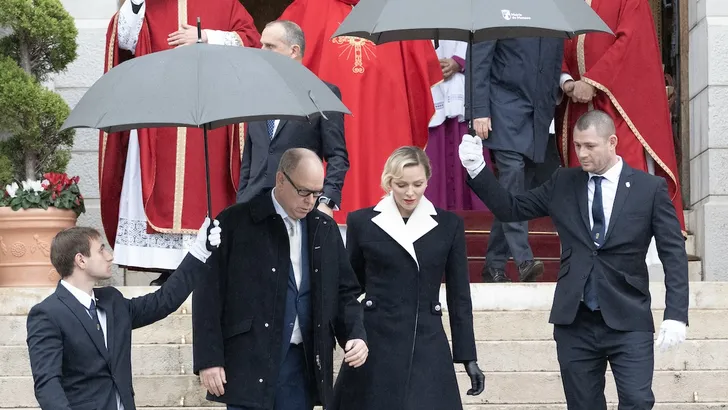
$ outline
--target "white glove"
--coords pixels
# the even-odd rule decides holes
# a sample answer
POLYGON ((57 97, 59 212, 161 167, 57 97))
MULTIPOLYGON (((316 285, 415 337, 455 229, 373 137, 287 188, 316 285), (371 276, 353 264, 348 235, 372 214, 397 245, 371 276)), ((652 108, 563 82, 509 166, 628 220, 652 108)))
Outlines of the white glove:
POLYGON ((659 335, 656 342, 656 346, 659 347, 662 352, 685 341, 686 337, 686 324, 675 320, 664 320, 660 326, 659 335))
POLYGON ((459 147, 459 155, 462 165, 467 171, 471 178, 475 178, 485 166, 485 161, 483 151, 482 139, 476 136, 465 134, 459 147))
POLYGON ((202 226, 199 230, 194 244, 192 246, 189 251, 190 254, 199 260, 204 263, 211 254, 207 249, 206 245, 208 241, 214 247, 219 247, 221 240, 221 229, 219 226, 219 221, 215 220, 213 221, 214 226, 210 231, 209 237, 207 233, 207 229, 210 223, 210 219, 206 217, 202 226))

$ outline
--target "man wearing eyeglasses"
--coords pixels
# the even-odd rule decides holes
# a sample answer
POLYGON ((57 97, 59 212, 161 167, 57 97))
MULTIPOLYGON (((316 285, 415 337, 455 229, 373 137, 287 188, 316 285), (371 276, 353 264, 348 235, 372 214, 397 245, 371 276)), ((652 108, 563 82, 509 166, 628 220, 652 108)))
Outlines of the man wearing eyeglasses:
POLYGON ((301 147, 283 152, 275 177, 275 188, 265 191, 248 201, 231 206, 219 215, 222 242, 207 261, 213 272, 209 279, 198 286, 193 293, 193 347, 194 371, 208 392, 208 400, 225 403, 228 410, 312 410, 315 405, 330 406, 333 392, 333 351, 337 339, 344 352, 345 362, 356 368, 365 363, 368 354, 360 304, 357 300, 359 284, 351 267, 335 221, 315 207, 324 190, 324 170, 322 162, 315 152, 301 147))
MULTIPOLYGON (((326 112, 327 119, 320 117, 307 121, 283 120, 272 120, 252 122, 247 126, 240 172, 240 180, 237 196, 237 203, 247 202, 264 190, 271 187, 275 184, 276 167, 281 156, 286 149, 299 147, 311 149, 322 159, 326 161, 326 174, 321 195, 316 198, 318 209, 331 216, 341 203, 341 195, 345 177, 349 169, 348 153, 344 136, 344 117, 342 113, 326 112)), ((304 56, 305 46, 304 33, 298 25, 289 21, 275 21, 267 24, 261 36, 262 48, 284 55, 300 62, 304 56)), ((341 93, 335 85, 327 83, 330 89, 341 99, 341 93)))

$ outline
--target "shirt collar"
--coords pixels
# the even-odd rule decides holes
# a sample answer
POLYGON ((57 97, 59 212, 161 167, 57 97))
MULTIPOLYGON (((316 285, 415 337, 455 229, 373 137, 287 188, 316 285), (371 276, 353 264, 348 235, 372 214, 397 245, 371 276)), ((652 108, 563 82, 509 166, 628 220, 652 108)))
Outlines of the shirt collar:
POLYGON ((589 174, 590 180, 594 176, 600 176, 609 181, 614 183, 618 183, 622 170, 623 166, 623 162, 621 156, 617 156, 618 161, 608 170, 604 173, 600 175, 590 172, 589 174))
POLYGON ((80 302, 85 308, 89 309, 91 306, 92 297, 95 301, 95 296, 93 290, 92 291, 91 295, 90 295, 74 286, 64 280, 61 280, 60 283, 80 302))
POLYGON ((276 212, 278 214, 285 220, 283 221, 288 221, 291 223, 297 222, 297 221, 289 217, 285 210, 284 209, 277 200, 274 194, 275 192, 275 188, 273 188, 271 192, 272 201, 276 212))

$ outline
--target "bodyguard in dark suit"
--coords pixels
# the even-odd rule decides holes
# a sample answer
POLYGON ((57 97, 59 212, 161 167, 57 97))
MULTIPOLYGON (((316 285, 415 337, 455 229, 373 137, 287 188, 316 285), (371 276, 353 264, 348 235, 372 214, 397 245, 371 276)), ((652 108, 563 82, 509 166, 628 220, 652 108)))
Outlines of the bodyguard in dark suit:
POLYGON ((311 150, 296 148, 283 153, 276 177, 276 186, 247 202, 229 207, 218 218, 224 228, 220 248, 214 251, 208 263, 212 269, 211 279, 202 282, 193 295, 193 344, 194 370, 208 391, 207 399, 224 403, 231 409, 311 410, 317 402, 327 407, 332 397, 335 336, 345 353, 345 362, 356 368, 365 362, 368 353, 360 303, 356 299, 361 291, 349 262, 338 227, 333 219, 315 209, 316 200, 323 192, 324 171, 322 162, 311 150))
MULTIPOLYGON (((251 122, 247 127, 240 173, 240 184, 237 194, 237 203, 246 202, 275 185, 275 175, 281 155, 289 148, 306 148, 313 151, 327 163, 323 190, 324 194, 319 198, 319 209, 331 216, 341 202, 341 193, 349 164, 344 134, 344 118, 342 113, 326 112, 328 120, 318 116, 310 122, 289 120, 274 120, 251 122)), ((292 58, 300 62, 304 56, 305 46, 304 34, 297 24, 287 21, 275 21, 268 24, 262 33, 261 40, 264 48, 292 58)), ((330 89, 341 99, 341 93, 335 85, 327 83, 330 89)))
MULTIPOLYGON (((27 340, 36 398, 42 410, 135 410, 130 351, 132 330, 161 320, 178 309, 192 291, 195 285, 209 270, 204 263, 210 253, 206 248, 205 240, 209 220, 206 220, 199 232, 195 243, 179 267, 162 287, 154 293, 131 299, 125 299, 118 290, 112 287, 94 288, 95 281, 111 278, 112 255, 102 242, 101 235, 94 228, 74 227, 58 233, 51 244, 51 262, 62 278, 54 293, 32 308, 27 319, 27 340)), ((220 241, 220 227, 213 227, 209 237, 210 245, 217 246, 220 241)))
POLYGON ((484 167, 480 139, 466 134, 460 147, 461 160, 471 177, 469 185, 501 221, 516 221, 550 216, 557 229, 563 248, 550 320, 554 325, 554 336, 568 408, 575 410, 605 410, 604 377, 608 361, 613 372, 619 397, 619 409, 652 409, 655 400, 651 387, 654 367, 653 336, 654 331, 648 273, 644 259, 653 235, 665 270, 666 306, 657 344, 664 349, 684 341, 688 319, 688 264, 681 229, 664 179, 633 169, 616 155, 617 138, 612 120, 606 113, 594 110, 584 115, 577 121, 574 133, 574 145, 582 167, 558 169, 547 183, 523 194, 513 195, 503 189, 490 171, 484 167))
MULTIPOLYGON (((472 75, 466 72, 466 81, 472 82, 472 87, 466 87, 466 92, 473 92, 473 128, 494 157, 501 185, 513 194, 523 193, 530 187, 536 171, 536 165, 545 162, 549 137, 549 127, 554 117, 556 104, 560 91, 559 84, 563 55, 563 40, 552 38, 519 38, 476 43, 472 49, 472 75)), ((511 281, 505 276, 505 266, 510 254, 519 268, 520 281, 535 281, 543 272, 544 267, 541 261, 535 260, 528 241, 528 222, 504 223, 497 218, 491 229, 483 274, 485 282, 511 281)))

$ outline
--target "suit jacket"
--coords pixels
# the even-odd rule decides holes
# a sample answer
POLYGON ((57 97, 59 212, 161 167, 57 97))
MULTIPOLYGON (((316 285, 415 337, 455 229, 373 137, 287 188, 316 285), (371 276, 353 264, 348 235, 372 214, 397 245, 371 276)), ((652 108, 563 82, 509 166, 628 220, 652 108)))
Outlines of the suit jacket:
MULTIPOLYGON (((240 181, 237 196, 237 203, 248 201, 266 189, 271 188, 275 185, 275 176, 281 156, 289 148, 307 148, 317 153, 326 163, 326 175, 324 183, 324 195, 340 206, 341 194, 346 174, 349 168, 349 163, 344 134, 344 114, 336 112, 326 112, 327 120, 320 116, 309 122, 281 119, 272 140, 269 136, 266 121, 250 122, 247 127, 240 173, 240 181)), ((326 83, 340 99, 342 94, 335 85, 326 83)))
MULTIPOLYGON (((275 211, 269 189, 249 201, 229 207, 217 217, 222 228, 222 242, 219 249, 214 250, 207 262, 212 269, 211 279, 203 281, 193 293, 193 346, 194 372, 213 367, 224 367, 227 381, 224 395, 217 397, 208 393, 207 399, 237 406, 272 409, 280 370, 286 297, 291 263, 287 230, 284 221, 275 211)), ((366 339, 358 297, 360 288, 347 256, 338 226, 332 218, 315 209, 306 218, 310 281, 312 342, 309 367, 314 370, 318 397, 327 407, 332 395, 334 335, 342 347, 351 339, 366 339)))
POLYGON ((473 326, 472 306, 467 263, 464 224, 462 219, 453 213, 436 208, 424 196, 405 225, 391 195, 384 198, 376 207, 362 209, 349 214, 347 220, 347 247, 352 265, 366 294, 363 300, 364 321, 370 345, 369 357, 364 365, 356 369, 343 364, 337 380, 335 403, 331 410, 420 409, 463 409, 453 362, 462 363, 477 359, 473 326), (443 307, 438 297, 443 277, 447 286, 447 302, 452 339, 452 354, 442 322, 443 307))
POLYGON ((125 410, 135 410, 131 365, 131 340, 132 330, 161 320, 178 309, 193 290, 197 282, 209 269, 193 256, 187 255, 176 271, 160 289, 153 293, 132 299, 125 299, 117 288, 107 287, 93 289, 98 308, 106 313, 108 349, 104 344, 103 334, 97 330, 85 307, 60 282, 54 293, 32 308, 27 319, 27 339, 36 397, 42 410, 117 410, 116 391, 118 391, 125 410))
POLYGON ((489 41, 477 43, 472 47, 472 56, 473 78, 466 71, 466 84, 472 80, 472 88, 466 86, 466 104, 470 102, 469 93, 473 91, 473 118, 491 117, 492 123, 492 131, 488 139, 484 140, 483 144, 490 149, 519 152, 538 164, 544 161, 549 135, 549 128, 555 114, 555 109, 560 93, 559 79, 561 73, 563 54, 563 40, 555 38, 520 38, 489 41))
POLYGON ((574 320, 582 297, 586 279, 589 274, 595 275, 600 308, 605 322, 611 328, 622 331, 654 331, 648 273, 645 257, 653 235, 665 271, 666 303, 664 318, 688 323, 688 262, 680 226, 668 192, 665 179, 631 168, 624 162, 620 177, 612 211, 603 246, 598 249, 592 240, 589 216, 587 187, 589 175, 580 168, 561 168, 544 184, 523 194, 513 195, 502 188, 490 170, 486 168, 467 182, 499 220, 506 222, 521 221, 550 215, 557 229, 562 246, 561 262, 550 319, 551 324, 570 325, 574 320))

